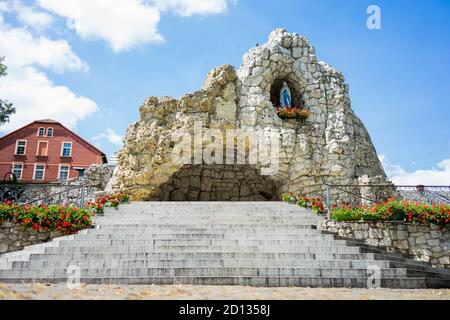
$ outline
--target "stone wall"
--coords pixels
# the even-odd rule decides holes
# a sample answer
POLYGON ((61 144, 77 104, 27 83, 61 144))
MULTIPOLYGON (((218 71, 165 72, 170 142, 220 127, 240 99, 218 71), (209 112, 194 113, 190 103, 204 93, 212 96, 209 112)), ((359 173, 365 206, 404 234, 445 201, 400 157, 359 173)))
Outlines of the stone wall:
POLYGON ((406 254, 417 260, 428 262, 435 266, 441 267, 450 268, 450 234, 449 230, 433 224, 425 224, 417 225, 400 222, 379 222, 375 223, 361 222, 321 221, 318 228, 336 233, 340 236, 351 238, 364 240, 365 244, 383 247, 390 251, 406 254))
POLYGON ((247 165, 206 165, 202 166, 194 165, 187 165, 181 169, 173 176, 164 185, 160 186, 158 194, 155 196, 155 200, 175 201, 180 200, 201 201, 259 201, 276 200, 277 196, 277 187, 269 177, 261 176, 258 174, 257 170, 247 165))
POLYGON ((112 176, 114 170, 114 166, 107 164, 93 164, 85 171, 84 175, 83 182, 88 184, 99 189, 98 191, 104 190, 112 176))
POLYGON ((3 253, 22 250, 26 246, 32 245, 48 241, 52 238, 60 235, 56 233, 38 231, 27 228, 25 228, 19 224, 10 222, 4 222, 0 224, 0 254, 3 253))

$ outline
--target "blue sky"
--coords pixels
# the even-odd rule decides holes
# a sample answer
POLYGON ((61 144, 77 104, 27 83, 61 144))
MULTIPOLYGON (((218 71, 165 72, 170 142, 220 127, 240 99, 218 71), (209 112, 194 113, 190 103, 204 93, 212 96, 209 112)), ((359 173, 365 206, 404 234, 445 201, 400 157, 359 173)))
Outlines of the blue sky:
POLYGON ((448 96, 450 85, 450 0, 421 1, 305 0, 260 1, 254 0, 110 0, 110 6, 101 6, 101 0, 46 0, 30 1, 0 0, 0 56, 4 55, 9 68, 9 76, 0 80, 0 96, 15 102, 18 112, 9 124, 0 128, 2 134, 27 122, 30 117, 54 118, 63 122, 87 139, 96 143, 109 155, 117 150, 127 127, 138 119, 138 107, 146 97, 168 95, 178 97, 199 88, 206 74, 211 68, 226 63, 239 67, 243 54, 257 43, 264 43, 272 30, 281 27, 308 37, 316 49, 318 59, 325 61, 342 71, 349 83, 353 109, 365 124, 390 176, 401 176, 405 182, 415 179, 450 184, 450 108, 448 96), (366 8, 373 3, 381 8, 382 30, 368 30, 366 8), (30 88, 41 88, 29 95, 30 88))

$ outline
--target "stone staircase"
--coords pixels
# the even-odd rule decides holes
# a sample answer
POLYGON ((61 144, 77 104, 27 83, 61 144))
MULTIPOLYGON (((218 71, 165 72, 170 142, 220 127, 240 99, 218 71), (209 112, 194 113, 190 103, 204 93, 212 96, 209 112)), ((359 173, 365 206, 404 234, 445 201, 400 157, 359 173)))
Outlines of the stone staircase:
POLYGON ((96 218, 96 228, 82 231, 77 234, 54 239, 50 242, 27 247, 21 251, 0 255, 0 282, 42 282, 53 283, 66 282, 74 267, 78 269, 82 283, 133 284, 179 284, 326 287, 367 287, 371 268, 377 266, 381 276, 381 286, 395 288, 425 288, 450 287, 450 271, 434 269, 429 265, 371 247, 354 240, 339 239, 334 235, 316 229, 318 217, 307 210, 280 202, 137 202, 123 205, 118 210, 110 209, 104 215, 96 218))

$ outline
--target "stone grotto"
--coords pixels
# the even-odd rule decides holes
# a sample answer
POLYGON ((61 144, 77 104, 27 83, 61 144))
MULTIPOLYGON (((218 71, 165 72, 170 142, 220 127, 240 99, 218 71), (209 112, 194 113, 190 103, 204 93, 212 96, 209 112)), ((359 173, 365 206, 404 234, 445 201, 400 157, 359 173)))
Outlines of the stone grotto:
MULTIPOLYGON (((122 149, 118 152, 118 163, 109 186, 113 191, 127 191, 133 200, 242 201, 275 200, 280 193, 290 191, 310 195, 323 196, 327 184, 357 184, 361 181, 383 183, 389 183, 367 130, 352 110, 348 87, 342 74, 326 63, 317 61, 315 49, 305 37, 276 28, 269 36, 268 42, 250 49, 244 56, 240 68, 236 71, 232 65, 223 65, 212 70, 207 75, 201 90, 187 94, 179 99, 168 97, 148 97, 140 108, 140 120, 128 128, 122 149), (226 136, 226 130, 257 131, 266 136, 277 136, 280 143, 268 146, 269 158, 277 157, 277 167, 268 174, 263 172, 271 163, 258 162, 246 163, 218 161, 214 163, 193 161, 196 153, 208 152, 210 147, 201 139, 199 149, 189 143, 188 149, 193 152, 186 162, 178 161, 172 154, 178 142, 173 137, 195 137, 195 123, 201 123, 200 135, 209 136, 212 145, 221 140, 210 132, 220 133, 226 138, 221 141, 231 145, 236 154, 242 153, 235 143, 235 138, 226 136), (299 106, 309 111, 310 115, 307 119, 281 118, 277 112, 280 102, 280 92, 285 82, 289 88, 293 106, 299 106)), ((251 138, 244 146, 244 152, 250 152, 251 138)), ((215 148, 211 154, 218 155, 215 159, 224 160, 215 148)))

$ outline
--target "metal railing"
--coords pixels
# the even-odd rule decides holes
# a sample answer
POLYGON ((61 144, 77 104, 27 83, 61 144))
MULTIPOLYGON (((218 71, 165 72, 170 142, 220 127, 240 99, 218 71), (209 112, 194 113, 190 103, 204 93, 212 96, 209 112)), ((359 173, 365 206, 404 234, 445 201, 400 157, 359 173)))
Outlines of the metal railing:
POLYGON ((48 204, 74 205, 82 208, 89 201, 95 188, 89 185, 83 184, 70 185, 54 184, 4 184, 0 185, 0 203, 9 202, 20 205, 39 204, 48 204))
POLYGON ((353 206, 364 205, 368 205, 387 200, 389 198, 401 199, 430 204, 430 205, 439 204, 450 204, 450 186, 429 186, 419 185, 415 186, 409 185, 377 184, 358 184, 354 185, 326 185, 325 198, 325 203, 328 213, 329 220, 332 206, 344 203, 353 206))

